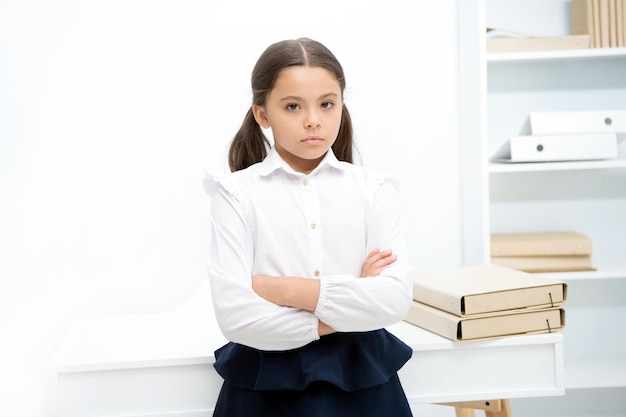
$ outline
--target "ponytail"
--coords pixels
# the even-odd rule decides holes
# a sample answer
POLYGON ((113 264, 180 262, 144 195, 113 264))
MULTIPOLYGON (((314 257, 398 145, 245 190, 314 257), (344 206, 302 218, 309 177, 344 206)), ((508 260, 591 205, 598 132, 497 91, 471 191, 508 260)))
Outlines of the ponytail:
POLYGON ((343 104, 342 111, 342 116, 341 123, 337 138, 332 147, 333 152, 338 160, 353 163, 353 130, 351 118, 347 108, 345 104, 343 104))
POLYGON ((234 137, 229 148, 228 159, 231 172, 233 172, 244 169, 254 164, 263 160, 267 155, 267 151, 270 146, 269 142, 256 121, 251 107, 248 111, 240 128, 234 137))

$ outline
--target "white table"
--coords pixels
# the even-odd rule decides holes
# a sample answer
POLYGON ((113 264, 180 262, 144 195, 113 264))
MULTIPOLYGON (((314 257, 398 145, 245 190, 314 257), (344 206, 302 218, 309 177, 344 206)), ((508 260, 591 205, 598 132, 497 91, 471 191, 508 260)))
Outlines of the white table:
MULTIPOLYGON (((210 417, 222 382, 212 365, 214 361, 214 350, 227 342, 217 328, 211 305, 209 287, 206 283, 182 306, 168 313, 144 315, 89 317, 75 323, 59 346, 51 364, 57 384, 54 408, 58 417, 210 417)), ((411 405, 462 401, 562 395, 564 391, 562 333, 503 338, 472 342, 453 342, 405 322, 387 328, 412 347, 414 352, 412 357, 398 373, 411 405)))

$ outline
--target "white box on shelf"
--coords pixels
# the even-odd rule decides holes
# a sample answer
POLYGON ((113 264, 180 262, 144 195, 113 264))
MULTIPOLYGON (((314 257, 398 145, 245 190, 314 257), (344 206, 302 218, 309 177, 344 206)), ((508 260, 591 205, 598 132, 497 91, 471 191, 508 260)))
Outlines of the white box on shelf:
POLYGON ((573 161, 584 160, 613 159, 618 158, 617 136, 614 132, 606 134, 564 135, 534 135, 512 136, 494 155, 491 161, 512 163, 523 162, 573 161))
POLYGON ((602 133, 622 133, 626 132, 626 110, 595 110, 591 111, 565 111, 543 112, 530 112, 529 118, 532 135, 567 134, 602 133))

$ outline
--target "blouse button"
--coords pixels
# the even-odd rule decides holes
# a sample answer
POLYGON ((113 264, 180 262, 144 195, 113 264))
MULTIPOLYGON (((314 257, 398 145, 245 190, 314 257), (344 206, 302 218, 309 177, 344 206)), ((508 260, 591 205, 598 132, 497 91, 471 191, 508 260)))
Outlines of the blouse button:
POLYGON ((306 186, 308 185, 308 180, 306 179, 305 178, 302 182, 303 185, 306 186))
POLYGON ((312 229, 316 229, 317 226, 316 223, 312 223, 311 226, 312 229))
POLYGON ((320 275, 320 271, 319 270, 315 270, 314 273, 314 274, 316 277, 320 275))

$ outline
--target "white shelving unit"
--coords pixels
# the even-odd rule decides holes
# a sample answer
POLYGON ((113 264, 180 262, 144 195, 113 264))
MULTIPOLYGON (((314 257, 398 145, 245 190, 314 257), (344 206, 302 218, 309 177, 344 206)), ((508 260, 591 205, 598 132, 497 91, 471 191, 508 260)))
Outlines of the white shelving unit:
POLYGON ((593 242, 593 261, 596 271, 542 274, 552 278, 566 280, 569 285, 564 347, 566 392, 563 397, 519 399, 512 402, 514 416, 626 416, 626 135, 618 136, 619 156, 617 160, 510 164, 489 162, 489 158, 511 136, 529 132, 528 115, 531 111, 626 109, 626 48, 487 54, 485 48, 484 27, 491 26, 544 36, 569 34, 569 0, 459 0, 460 121, 463 183, 464 247, 464 263, 469 264, 490 262, 490 236, 494 233, 504 233, 573 230, 589 236, 593 242))

